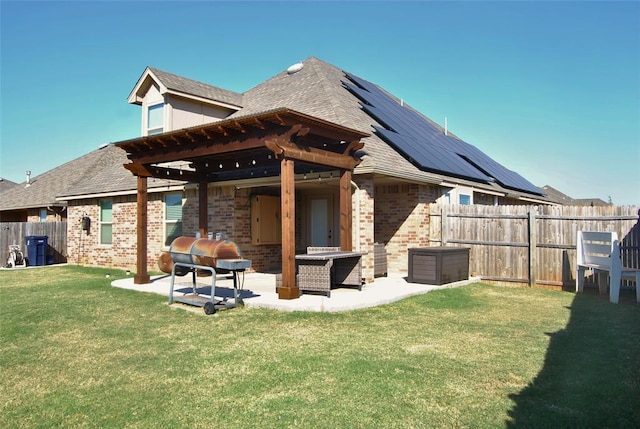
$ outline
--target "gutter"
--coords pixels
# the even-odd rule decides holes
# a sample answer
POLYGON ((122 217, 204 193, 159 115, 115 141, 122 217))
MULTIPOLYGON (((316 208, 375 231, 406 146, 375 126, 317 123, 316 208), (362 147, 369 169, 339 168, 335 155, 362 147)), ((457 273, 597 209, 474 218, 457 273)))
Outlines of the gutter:
MULTIPOLYGON (((134 190, 129 190, 99 193, 86 194, 71 196, 64 196, 56 197, 56 201, 68 201, 85 199, 98 198, 102 198, 116 196, 137 195, 137 189, 132 189, 134 190)), ((147 193, 156 193, 178 191, 182 191, 185 189, 185 185, 173 185, 171 186, 164 186, 160 187, 148 188, 147 193)))

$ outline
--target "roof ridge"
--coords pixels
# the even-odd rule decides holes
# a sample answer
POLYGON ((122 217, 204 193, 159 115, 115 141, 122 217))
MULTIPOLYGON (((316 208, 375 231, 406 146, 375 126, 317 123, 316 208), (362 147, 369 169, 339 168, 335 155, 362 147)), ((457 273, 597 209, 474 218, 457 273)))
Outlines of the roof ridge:
POLYGON ((230 90, 213 85, 205 82, 190 78, 170 72, 160 69, 154 67, 148 66, 149 70, 155 73, 160 72, 160 74, 169 75, 172 77, 179 78, 177 79, 189 81, 203 85, 212 87, 220 89, 231 92, 235 92, 230 90))
POLYGON ((338 104, 337 100, 328 93, 334 88, 329 81, 328 70, 324 67, 331 67, 336 70, 341 70, 333 65, 329 63, 323 61, 315 57, 311 57, 305 61, 307 61, 312 65, 314 73, 320 78, 320 82, 319 82, 326 97, 329 101, 333 113, 336 118, 341 118, 342 115, 339 113, 338 104), (322 63, 323 68, 318 66, 318 62, 322 63))

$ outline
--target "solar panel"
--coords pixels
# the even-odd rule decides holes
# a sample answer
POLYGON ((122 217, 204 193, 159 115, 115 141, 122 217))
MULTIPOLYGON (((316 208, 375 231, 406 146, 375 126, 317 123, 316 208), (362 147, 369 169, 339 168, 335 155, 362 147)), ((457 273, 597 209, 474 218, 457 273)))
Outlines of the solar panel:
POLYGON ((494 180, 504 187, 543 195, 542 191, 519 174, 506 168, 475 147, 454 136, 446 135, 435 125, 419 113, 401 104, 375 85, 354 75, 344 72, 349 81, 344 83, 345 87, 362 101, 363 110, 384 127, 375 127, 376 133, 417 166, 422 169, 444 173, 463 178, 469 178, 487 183, 494 180))
POLYGON ((401 135, 385 129, 376 127, 376 132, 386 141, 420 167, 427 169, 449 173, 455 171, 456 176, 489 182, 489 177, 466 162, 456 154, 443 147, 436 145, 429 145, 421 141, 405 136, 401 135))

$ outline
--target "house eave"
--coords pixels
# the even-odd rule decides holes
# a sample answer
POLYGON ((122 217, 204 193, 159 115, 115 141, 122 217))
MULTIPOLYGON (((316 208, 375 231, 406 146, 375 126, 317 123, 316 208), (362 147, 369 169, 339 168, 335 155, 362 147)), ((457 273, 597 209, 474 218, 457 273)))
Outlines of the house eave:
POLYGON ((561 205, 559 204, 551 201, 545 200, 529 197, 523 196, 521 196, 516 199, 523 201, 530 202, 538 204, 551 205, 561 205))
POLYGON ((232 110, 237 111, 243 108, 242 106, 224 102, 218 100, 202 97, 184 92, 174 90, 170 89, 167 89, 163 92, 161 91, 162 94, 168 94, 187 99, 226 108, 232 110))
MULTIPOLYGON (((120 191, 97 193, 76 195, 70 196, 62 196, 57 198, 57 200, 62 201, 70 201, 86 199, 103 198, 119 196, 136 195, 138 190, 134 189, 129 189, 120 191)), ((175 185, 156 187, 151 187, 148 189, 148 193, 157 193, 168 192, 183 191, 185 188, 185 184, 181 184, 179 185, 175 185)))
POLYGON ((10 211, 23 210, 37 209, 47 207, 52 207, 63 208, 66 206, 65 201, 67 200, 60 200, 56 199, 57 203, 48 202, 44 202, 39 204, 33 204, 25 206, 4 207, 0 207, 0 212, 10 211))
POLYGON ((399 173, 395 170, 387 167, 376 166, 374 167, 357 167, 354 172, 354 175, 369 174, 377 174, 402 180, 411 182, 440 185, 442 183, 442 179, 437 177, 429 177, 423 174, 417 173, 403 172, 399 173))

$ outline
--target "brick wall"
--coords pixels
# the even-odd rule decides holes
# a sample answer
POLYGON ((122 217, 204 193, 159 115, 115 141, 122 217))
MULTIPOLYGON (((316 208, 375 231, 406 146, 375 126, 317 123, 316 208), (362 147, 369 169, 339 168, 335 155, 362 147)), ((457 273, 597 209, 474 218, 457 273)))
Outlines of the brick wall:
MULTIPOLYGON (((429 246, 429 226, 428 205, 439 197, 438 186, 410 184, 392 184, 376 185, 372 176, 354 177, 357 188, 353 187, 353 238, 354 248, 367 252, 363 260, 363 275, 367 281, 373 280, 374 264, 373 243, 384 243, 387 254, 389 272, 407 273, 407 248, 429 246)), ((109 245, 99 245, 99 207, 97 199, 71 201, 68 210, 68 262, 74 264, 120 268, 136 271, 136 195, 113 197, 113 243, 109 245), (88 234, 81 229, 81 219, 85 214, 91 218, 91 228, 88 234)), ((237 189, 232 186, 215 186, 211 183, 208 188, 208 231, 214 233, 222 232, 224 238, 236 242, 243 256, 252 260, 252 270, 260 272, 279 272, 281 267, 281 245, 255 246, 251 244, 251 225, 250 200, 252 195, 266 193, 265 188, 249 188, 237 189)), ((148 271, 158 271, 157 260, 160 253, 164 250, 163 197, 162 193, 148 193, 148 271)), ((198 230, 198 189, 191 188, 184 191, 185 201, 183 209, 183 235, 194 235, 198 230)), ((297 238, 301 235, 300 221, 296 218, 297 238)))
MULTIPOLYGON (((208 209, 207 230, 213 234, 214 238, 216 233, 222 233, 223 239, 234 241, 238 246, 243 257, 252 260, 252 271, 262 272, 267 271, 279 271, 281 267, 281 245, 274 245, 254 246, 251 242, 251 225, 250 200, 253 193, 265 192, 259 189, 247 188, 237 189, 233 186, 217 186, 210 184, 207 191, 208 209)), ((198 231, 198 189, 190 189, 185 192, 186 199, 183 211, 183 230, 185 235, 191 235, 198 231)))
MULTIPOLYGON (((137 255, 136 251, 137 235, 136 231, 137 211, 136 196, 120 196, 111 198, 113 202, 112 209, 113 218, 112 227, 112 244, 100 244, 99 199, 88 199, 69 202, 68 210, 68 234, 67 238, 68 256, 68 263, 91 266, 111 267, 135 271, 137 255), (89 231, 83 231, 81 221, 84 216, 89 216, 91 223, 89 231)), ((148 223, 147 227, 148 239, 148 270, 153 271, 158 271, 157 264, 158 257, 163 248, 163 216, 164 212, 162 194, 150 193, 148 197, 148 223)))
POLYGON ((388 257, 388 268, 390 272, 407 273, 408 257, 408 247, 424 247, 429 246, 429 222, 428 205, 436 200, 439 196, 438 187, 434 186, 411 184, 391 184, 389 185, 376 185, 375 190, 375 242, 384 244, 388 257))
POLYGON ((358 185, 352 196, 353 218, 353 249, 368 253, 362 258, 363 272, 363 276, 368 283, 374 279, 374 251, 373 246, 374 242, 375 216, 374 191, 374 182, 372 176, 369 175, 365 176, 357 176, 353 182, 358 185))

